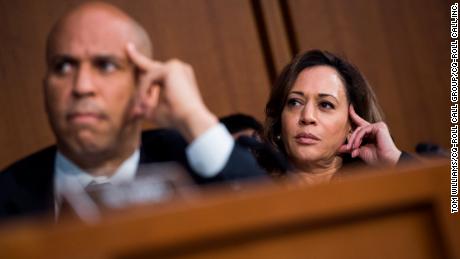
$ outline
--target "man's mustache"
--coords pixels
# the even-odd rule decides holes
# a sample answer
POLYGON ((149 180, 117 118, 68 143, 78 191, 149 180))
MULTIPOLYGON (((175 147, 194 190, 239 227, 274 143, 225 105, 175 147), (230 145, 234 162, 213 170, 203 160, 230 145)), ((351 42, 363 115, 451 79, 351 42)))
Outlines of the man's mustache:
POLYGON ((102 107, 98 104, 92 101, 87 100, 83 100, 75 103, 70 107, 67 113, 68 118, 70 116, 80 115, 84 114, 85 115, 94 115, 101 118, 108 118, 107 114, 102 107))

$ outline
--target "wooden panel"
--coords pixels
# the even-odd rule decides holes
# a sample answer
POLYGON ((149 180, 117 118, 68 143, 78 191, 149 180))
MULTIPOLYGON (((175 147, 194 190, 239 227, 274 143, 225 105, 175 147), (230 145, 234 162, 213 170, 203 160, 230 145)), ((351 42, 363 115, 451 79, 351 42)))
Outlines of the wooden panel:
MULTIPOLYGON (((144 0, 138 1, 114 0, 109 2, 114 3, 131 14, 144 25, 153 38, 155 57, 161 60, 180 58, 194 66, 203 96, 210 109, 218 115, 223 115, 234 112, 245 112, 263 120, 263 111, 268 92, 269 82, 256 24, 250 0, 229 1, 195 0, 158 0, 154 1, 144 0)), ((49 129, 42 103, 41 82, 44 71, 44 46, 46 35, 54 21, 63 13, 81 2, 76 0, 66 1, 51 0, 43 1, 35 1, 31 0, 15 1, 0 0, 0 34, 2 47, 0 51, 0 129, 0 169, 15 160, 37 149, 53 143, 53 137, 49 129)))
POLYGON ((148 206, 133 208, 111 215, 97 225, 87 225, 69 220, 59 225, 32 221, 0 226, 0 257, 5 258, 201 258, 419 258, 459 258, 459 214, 450 215, 449 168, 447 164, 429 166, 377 172, 364 171, 360 174, 343 179, 339 182, 308 187, 289 186, 289 188, 280 188, 276 186, 253 186, 245 192, 228 192, 208 190, 200 198, 171 202, 162 207, 148 206))
POLYGON ((282 70, 287 63, 289 63, 292 58, 293 53, 292 52, 291 46, 289 46, 289 36, 287 24, 285 20, 285 16, 283 14, 283 10, 282 6, 278 0, 263 0, 265 1, 255 0, 254 5, 255 13, 260 12, 260 16, 256 16, 256 18, 259 22, 259 27, 261 39, 266 43, 266 54, 265 52, 267 66, 272 67, 271 72, 272 81, 276 80, 276 77, 282 70))
MULTIPOLYGON (((339 224, 334 223, 328 226, 296 225, 294 230, 288 227, 273 232, 264 233, 263 238, 253 240, 247 237, 216 247, 216 249, 206 249, 183 252, 179 250, 170 254, 151 254, 161 257, 175 256, 177 252, 179 258, 306 258, 340 259, 345 258, 363 259, 372 258, 388 258, 423 259, 444 258, 443 253, 436 239, 438 235, 432 226, 432 220, 428 213, 418 212, 408 212, 386 216, 339 224)), ((140 257, 131 258, 149 258, 148 253, 140 257)))
POLYGON ((53 142, 53 138, 48 126, 47 118, 43 107, 42 86, 42 79, 45 69, 44 51, 45 47, 45 35, 51 24, 52 18, 47 15, 46 8, 41 9, 42 5, 36 1, 0 1, 0 40, 2 47, 0 51, 0 148, 0 169, 8 163, 30 152, 53 142))
POLYGON ((290 39, 295 52, 300 52, 315 48, 329 50, 346 56, 362 70, 375 89, 384 111, 393 136, 401 148, 411 151, 419 141, 429 141, 449 147, 449 41, 449 10, 448 1, 430 0, 419 1, 415 0, 392 1, 380 0, 344 0, 290 0, 285 3, 284 16, 289 23, 286 31, 291 32, 290 39))

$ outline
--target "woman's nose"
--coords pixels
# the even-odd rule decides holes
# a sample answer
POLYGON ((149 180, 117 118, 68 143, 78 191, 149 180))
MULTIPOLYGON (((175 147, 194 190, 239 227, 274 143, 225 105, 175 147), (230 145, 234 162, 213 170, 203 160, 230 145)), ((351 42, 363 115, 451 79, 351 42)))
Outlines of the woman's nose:
POLYGON ((316 124, 316 111, 313 106, 314 105, 305 105, 301 112, 299 120, 299 124, 302 125, 316 124))

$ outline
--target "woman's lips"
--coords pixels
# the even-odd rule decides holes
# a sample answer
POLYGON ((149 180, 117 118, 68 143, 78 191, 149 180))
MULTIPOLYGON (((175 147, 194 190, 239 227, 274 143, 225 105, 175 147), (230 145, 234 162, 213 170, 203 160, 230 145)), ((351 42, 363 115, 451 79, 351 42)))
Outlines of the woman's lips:
POLYGON ((295 141, 299 144, 306 145, 310 145, 315 144, 321 141, 320 140, 320 139, 314 135, 310 133, 300 133, 295 136, 295 141))

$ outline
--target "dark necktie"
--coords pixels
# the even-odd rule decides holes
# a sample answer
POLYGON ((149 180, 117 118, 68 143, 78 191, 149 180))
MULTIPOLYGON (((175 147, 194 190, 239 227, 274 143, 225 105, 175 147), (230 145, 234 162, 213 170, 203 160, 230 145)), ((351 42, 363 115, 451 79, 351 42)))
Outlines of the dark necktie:
POLYGON ((99 183, 93 180, 85 187, 85 191, 89 193, 96 192, 108 187, 112 186, 112 185, 109 181, 105 182, 103 182, 99 183))

